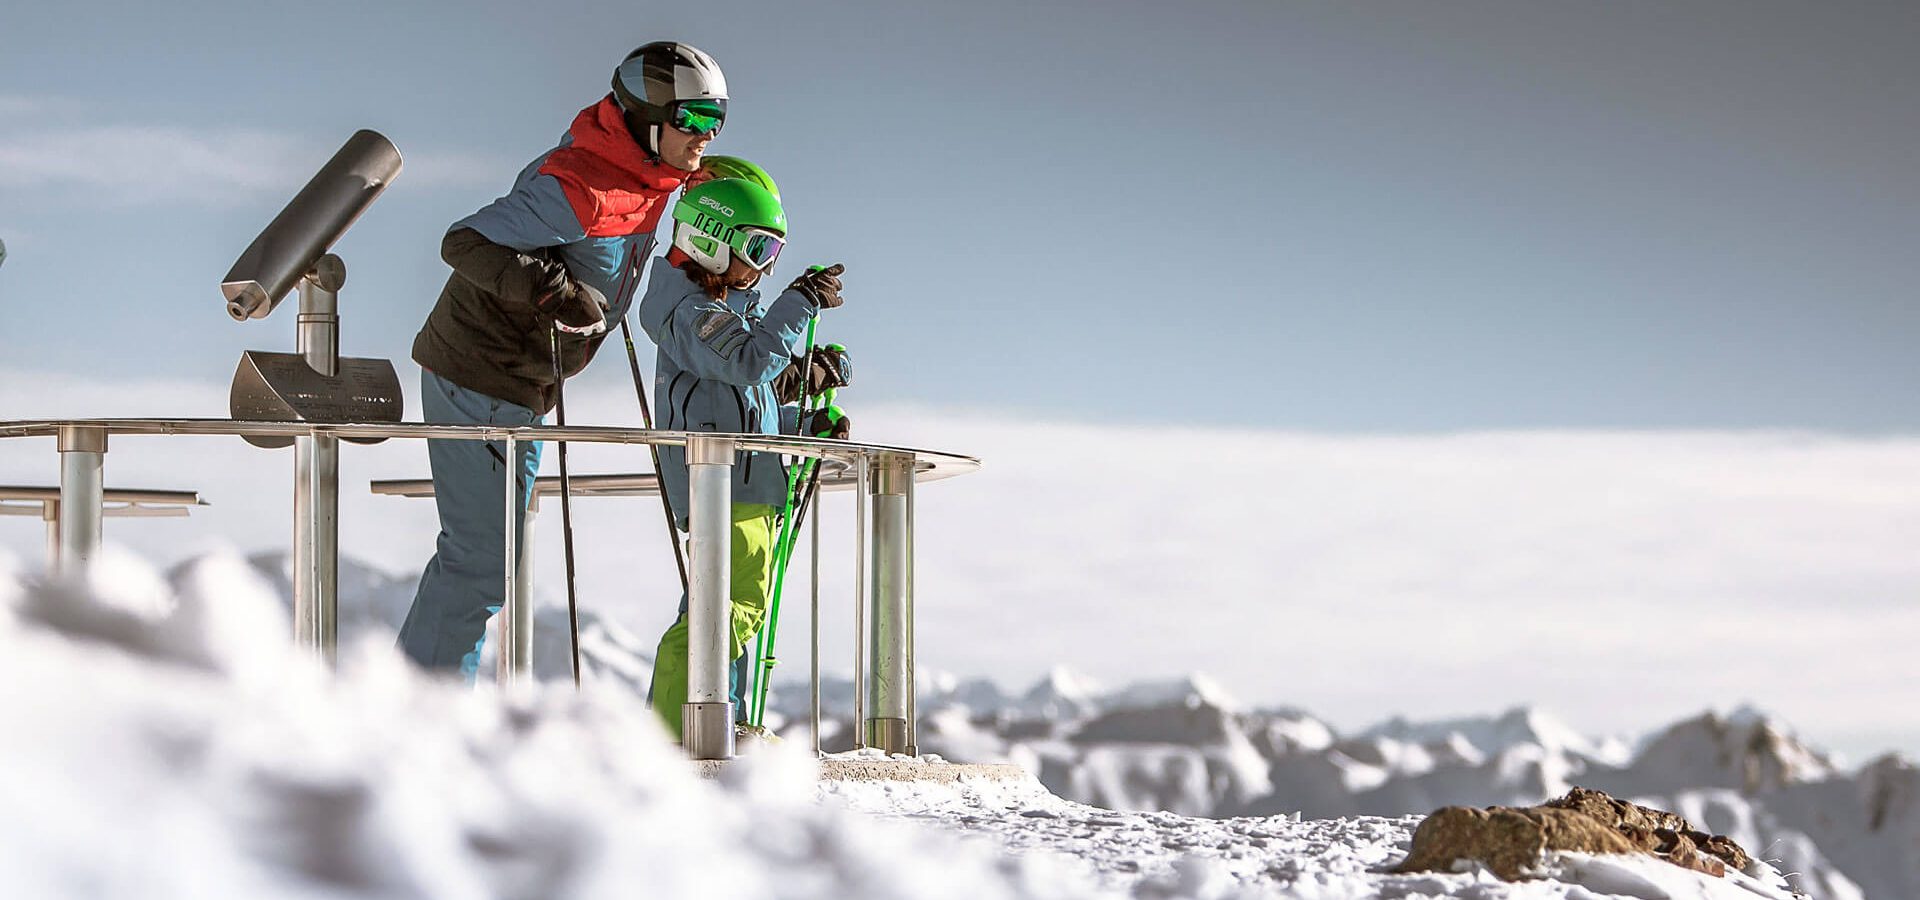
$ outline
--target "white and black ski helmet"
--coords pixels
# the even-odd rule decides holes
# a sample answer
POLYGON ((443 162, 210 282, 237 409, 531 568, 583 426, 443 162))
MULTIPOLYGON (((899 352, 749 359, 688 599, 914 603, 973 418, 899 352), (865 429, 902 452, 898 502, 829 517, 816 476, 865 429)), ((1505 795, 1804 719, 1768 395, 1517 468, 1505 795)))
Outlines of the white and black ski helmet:
POLYGON ((658 41, 642 45, 631 52, 615 70, 612 80, 613 95, 624 112, 630 132, 649 153, 658 155, 658 129, 667 121, 673 104, 690 100, 702 99, 723 101, 729 98, 725 78, 717 62, 708 54, 688 44, 670 41, 658 41))

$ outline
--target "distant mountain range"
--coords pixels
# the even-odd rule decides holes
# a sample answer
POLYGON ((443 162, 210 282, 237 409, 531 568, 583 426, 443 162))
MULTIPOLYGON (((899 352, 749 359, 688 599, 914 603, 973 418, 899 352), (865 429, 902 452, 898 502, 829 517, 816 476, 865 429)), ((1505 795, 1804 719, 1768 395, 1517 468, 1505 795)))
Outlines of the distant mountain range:
MULTIPOLYGON (((1067 667, 1057 667, 1024 693, 1007 693, 995 681, 921 672, 919 748, 954 761, 1018 763, 1066 799, 1119 810, 1157 810, 1212 817, 1294 815, 1310 818, 1423 814, 1445 805, 1531 805, 1581 785, 1678 813, 1704 829, 1729 836, 1785 873, 1812 900, 1904 900, 1920 896, 1920 769, 1892 753, 1849 772, 1759 710, 1708 713, 1653 731, 1635 745, 1618 738, 1592 738, 1538 710, 1520 707, 1492 717, 1421 722, 1398 717, 1348 736, 1300 709, 1250 709, 1205 675, 1107 689, 1067 667)), ((343 633, 396 628, 411 600, 415 582, 342 560, 340 621, 343 633)), ((651 673, 651 643, 585 610, 581 615, 583 665, 588 678, 616 680, 644 694, 651 673)), ((569 678, 565 611, 547 608, 535 618, 535 676, 547 681, 569 678)), ((853 684, 843 677, 823 680, 823 744, 831 751, 849 746, 853 684)), ((770 723, 800 740, 810 713, 807 692, 790 688, 770 699, 770 723)), ((262 553, 248 561, 290 600, 286 555, 262 553)), ((196 563, 189 561, 171 575, 176 581, 196 563)))
POLYGON ((1519 708, 1494 717, 1419 722, 1397 718, 1348 736, 1303 711, 1246 708, 1206 677, 1136 684, 1105 693, 1071 670, 1057 669, 1022 695, 1003 694, 991 681, 932 678, 921 700, 920 750, 963 761, 1016 763, 1034 771, 1049 789, 1071 800, 1120 810, 1159 810, 1214 817, 1297 815, 1307 818, 1423 814, 1448 805, 1531 805, 1581 785, 1678 813, 1702 828, 1731 837, 1790 876, 1794 886, 1815 900, 1904 900, 1920 896, 1920 769, 1891 753, 1850 772, 1756 709, 1704 714, 1658 729, 1634 746, 1620 739, 1593 739, 1537 709, 1519 708))

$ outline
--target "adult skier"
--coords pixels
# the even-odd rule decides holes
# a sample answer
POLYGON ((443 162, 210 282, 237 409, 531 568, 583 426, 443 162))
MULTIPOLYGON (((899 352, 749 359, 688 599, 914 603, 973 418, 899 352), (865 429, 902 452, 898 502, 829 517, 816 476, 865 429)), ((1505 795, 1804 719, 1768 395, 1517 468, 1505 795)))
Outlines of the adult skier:
MULTIPOLYGON (((795 404, 804 382, 815 391, 847 383, 849 369, 844 352, 820 351, 811 367, 800 359, 809 321, 821 310, 842 306, 840 264, 803 273, 763 311, 757 285, 771 270, 787 236, 786 220, 780 200, 754 180, 723 177, 688 189, 675 205, 672 250, 654 263, 640 307, 641 326, 658 346, 655 393, 661 410, 661 429, 745 433, 809 433, 845 438, 849 425, 845 417, 801 424, 795 404)), ((744 452, 732 468, 729 655, 737 662, 765 619, 771 586, 776 513, 787 497, 788 475, 778 453, 744 452)), ((681 736, 681 711, 687 694, 688 626, 685 596, 677 619, 662 636, 656 652, 651 700, 671 734, 681 736)), ((661 476, 680 528, 688 527, 688 476, 683 447, 661 447, 661 476)), ((737 718, 744 713, 741 672, 734 666, 732 691, 737 718)))
MULTIPOLYGON (((613 72, 611 94, 578 113, 561 142, 525 167, 508 193, 453 225, 442 241, 442 257, 454 269, 413 345, 412 356, 422 367, 422 413, 426 423, 521 426, 540 423, 557 398, 556 369, 569 376, 585 367, 606 336, 608 319, 624 315, 636 290, 670 194, 695 178, 707 146, 724 124, 728 92, 723 73, 710 55, 686 44, 662 40, 635 48, 613 72)), ((431 440, 429 455, 441 527, 434 556, 427 564, 398 640, 405 653, 425 668, 473 673, 489 610, 502 605, 505 473, 521 478, 522 498, 530 497, 540 451, 537 442, 518 443, 516 459, 505 459, 503 442, 431 440)), ((523 525, 525 506, 515 512, 515 529, 523 525)))

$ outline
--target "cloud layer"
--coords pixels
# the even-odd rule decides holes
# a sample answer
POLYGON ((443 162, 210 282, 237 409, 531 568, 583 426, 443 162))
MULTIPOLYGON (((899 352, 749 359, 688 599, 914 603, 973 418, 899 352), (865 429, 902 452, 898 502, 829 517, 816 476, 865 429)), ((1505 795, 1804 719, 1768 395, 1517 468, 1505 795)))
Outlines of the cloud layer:
MULTIPOLYGON (((1910 646, 1920 631, 1920 439, 1868 439, 1799 433, 1531 432, 1380 436, 1054 424, 950 410, 897 408, 855 411, 860 434, 872 439, 972 453, 986 460, 981 472, 922 489, 917 567, 921 664, 1021 682, 1062 660, 1110 680, 1205 669, 1256 701, 1298 703, 1349 727, 1398 711, 1431 717, 1530 701, 1609 730, 1753 700, 1842 747, 1853 734, 1920 742, 1920 714, 1911 703, 1920 673, 1910 646)), ((227 542, 249 550, 284 547, 290 512, 290 455, 212 439, 117 438, 106 469, 115 485, 199 488, 216 504, 190 521, 112 521, 108 537, 165 560, 227 542)), ((652 500, 587 500, 576 505, 583 600, 644 633, 664 628, 678 595, 671 560, 652 500)), ((426 475, 424 448, 398 441, 344 454, 343 550, 396 572, 415 572, 430 553, 436 527, 432 503, 370 496, 367 479, 426 475)), ((53 384, 30 373, 0 373, 0 419, 55 415, 221 415, 225 389, 214 384, 53 384)), ((843 494, 825 504, 826 666, 843 669, 850 650, 851 517, 843 494)), ((58 473, 52 441, 0 442, 0 481, 52 483, 58 473)), ((631 389, 588 386, 569 400, 577 422, 633 424, 631 389)), ((643 450, 579 446, 576 472, 645 471, 643 450)), ((561 597, 557 504, 540 516, 542 595, 561 597)), ((797 563, 784 634, 790 671, 804 672, 804 572, 797 563)), ((32 519, 0 519, 0 541, 24 562, 38 558, 40 533, 32 519)))
MULTIPOLYGON (((70 200, 76 197, 118 205, 162 202, 221 205, 287 195, 306 181, 335 148, 334 138, 234 127, 199 128, 129 123, 78 125, 48 111, 54 107, 33 97, 0 96, 0 190, 50 190, 70 200)), ((514 164, 469 153, 407 148, 404 176, 409 187, 494 185, 514 164)))

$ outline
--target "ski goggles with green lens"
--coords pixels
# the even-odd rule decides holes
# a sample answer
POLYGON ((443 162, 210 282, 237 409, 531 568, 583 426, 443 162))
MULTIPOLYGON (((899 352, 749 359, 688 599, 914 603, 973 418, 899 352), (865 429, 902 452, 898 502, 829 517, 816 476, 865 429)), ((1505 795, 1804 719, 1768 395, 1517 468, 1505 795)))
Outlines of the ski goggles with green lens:
POLYGON ((784 238, 780 235, 764 230, 743 228, 736 231, 734 237, 729 243, 735 255, 744 260, 755 269, 764 272, 772 266, 779 255, 784 245, 784 238))
POLYGON ((697 136, 717 133, 725 122, 726 100, 691 100, 674 104, 670 109, 669 124, 675 129, 686 134, 697 136))

